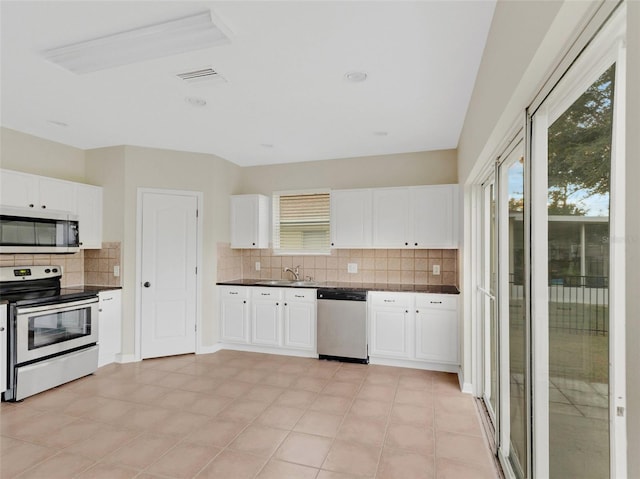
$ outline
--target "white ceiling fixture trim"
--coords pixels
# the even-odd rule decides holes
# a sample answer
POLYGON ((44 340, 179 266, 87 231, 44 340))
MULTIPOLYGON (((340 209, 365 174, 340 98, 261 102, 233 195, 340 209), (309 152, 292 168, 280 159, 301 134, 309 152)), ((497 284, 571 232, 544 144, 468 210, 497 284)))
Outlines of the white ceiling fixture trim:
POLYGON ((213 23, 211 12, 207 11, 196 14, 147 26, 44 51, 43 54, 46 59, 76 74, 82 74, 187 52, 201 49, 230 42, 229 37, 217 26, 213 23))

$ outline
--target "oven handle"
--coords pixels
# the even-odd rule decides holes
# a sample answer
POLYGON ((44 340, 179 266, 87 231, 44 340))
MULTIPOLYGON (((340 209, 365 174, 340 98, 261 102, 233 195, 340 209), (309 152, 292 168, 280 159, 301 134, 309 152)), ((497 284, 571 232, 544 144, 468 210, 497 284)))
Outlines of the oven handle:
POLYGON ((57 311, 61 312, 76 309, 80 306, 90 305, 94 303, 98 303, 98 297, 96 296, 90 299, 68 302, 58 303, 41 306, 21 308, 22 307, 18 307, 16 313, 19 315, 48 311, 57 311))

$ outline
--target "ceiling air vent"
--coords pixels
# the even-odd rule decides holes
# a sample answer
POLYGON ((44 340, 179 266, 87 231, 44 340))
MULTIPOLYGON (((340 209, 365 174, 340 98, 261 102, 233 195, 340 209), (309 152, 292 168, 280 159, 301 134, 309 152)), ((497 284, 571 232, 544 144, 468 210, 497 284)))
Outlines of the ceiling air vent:
POLYGON ((207 68, 200 69, 182 73, 177 74, 176 76, 187 83, 192 84, 197 84, 219 82, 226 82, 226 79, 220 74, 208 66, 207 68))

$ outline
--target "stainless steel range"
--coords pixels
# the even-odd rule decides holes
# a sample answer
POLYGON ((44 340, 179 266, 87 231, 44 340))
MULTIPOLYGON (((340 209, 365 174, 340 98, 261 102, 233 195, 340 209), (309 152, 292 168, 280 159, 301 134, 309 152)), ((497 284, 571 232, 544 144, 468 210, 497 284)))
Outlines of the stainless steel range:
POLYGON ((0 297, 9 302, 8 338, 8 386, 2 398, 6 401, 17 401, 72 380, 91 374, 98 368, 98 297, 96 291, 86 291, 82 288, 60 288, 60 281, 62 274, 62 266, 16 266, 0 268, 0 297))

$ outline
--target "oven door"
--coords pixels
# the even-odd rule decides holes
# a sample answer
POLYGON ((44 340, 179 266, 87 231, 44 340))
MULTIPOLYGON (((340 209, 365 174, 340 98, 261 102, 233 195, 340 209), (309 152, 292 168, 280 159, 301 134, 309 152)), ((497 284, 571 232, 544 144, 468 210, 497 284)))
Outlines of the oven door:
POLYGON ((97 343, 98 339, 98 297, 87 299, 41 306, 25 307, 18 307, 16 313, 16 364, 20 364, 85 346, 97 343))

